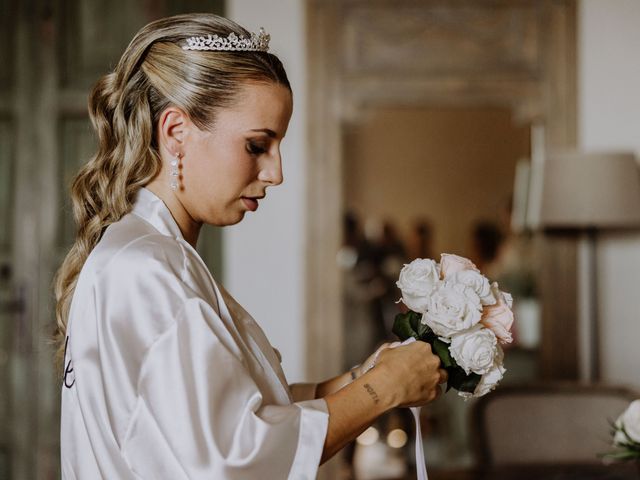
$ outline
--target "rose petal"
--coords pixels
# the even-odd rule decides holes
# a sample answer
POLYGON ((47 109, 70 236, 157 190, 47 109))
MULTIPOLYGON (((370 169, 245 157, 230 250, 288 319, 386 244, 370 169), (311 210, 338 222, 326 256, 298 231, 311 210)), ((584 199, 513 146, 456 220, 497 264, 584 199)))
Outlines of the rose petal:
POLYGON ((503 345, 512 342, 511 328, 513 324, 514 318, 512 311, 508 308, 506 304, 498 304, 484 307, 480 323, 492 331, 503 345))
POLYGON ((467 258, 452 254, 442 254, 440 264, 441 277, 444 279, 457 272, 467 270, 473 270, 479 272, 479 270, 474 263, 467 258))

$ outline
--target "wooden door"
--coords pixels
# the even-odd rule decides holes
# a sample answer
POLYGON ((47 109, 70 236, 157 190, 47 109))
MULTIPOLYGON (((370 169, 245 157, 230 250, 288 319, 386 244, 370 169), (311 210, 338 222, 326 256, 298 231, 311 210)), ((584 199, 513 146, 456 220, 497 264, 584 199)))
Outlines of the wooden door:
MULTIPOLYGON (((59 402, 60 382, 53 365, 53 346, 48 342, 54 323, 52 281, 53 275, 73 240, 74 231, 68 198, 70 178, 95 150, 95 143, 87 115, 86 101, 91 85, 114 65, 136 31, 151 20, 172 14, 199 11, 221 13, 223 0, 19 0, 0 0, 0 383, 0 479, 24 480, 59 478, 59 402)), ((203 236, 200 253, 220 277, 221 238, 216 230, 208 229, 203 236)))

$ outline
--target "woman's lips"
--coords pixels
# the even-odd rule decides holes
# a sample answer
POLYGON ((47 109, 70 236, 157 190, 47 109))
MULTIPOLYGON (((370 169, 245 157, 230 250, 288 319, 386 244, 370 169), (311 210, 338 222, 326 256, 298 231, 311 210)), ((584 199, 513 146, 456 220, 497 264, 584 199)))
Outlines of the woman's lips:
POLYGON ((246 207, 251 211, 255 211, 257 210, 259 205, 257 200, 252 198, 245 197, 241 197, 246 207))

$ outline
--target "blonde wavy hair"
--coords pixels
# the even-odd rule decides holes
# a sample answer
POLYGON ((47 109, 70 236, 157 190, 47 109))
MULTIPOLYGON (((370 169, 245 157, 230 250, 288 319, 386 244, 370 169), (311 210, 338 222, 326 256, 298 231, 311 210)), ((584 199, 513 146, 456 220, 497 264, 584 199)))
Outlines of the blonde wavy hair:
POLYGON ((71 195, 77 231, 74 243, 55 276, 56 322, 53 341, 57 347, 56 362, 60 367, 63 359, 69 309, 79 274, 86 260, 108 226, 117 221, 130 211, 137 191, 151 181, 162 169, 155 129, 161 112, 169 106, 176 106, 184 110, 199 129, 210 129, 215 125, 216 110, 232 105, 240 88, 247 82, 272 82, 290 87, 284 68, 276 56, 266 52, 187 51, 182 49, 187 37, 214 34, 226 37, 231 32, 249 37, 249 32, 230 20, 211 14, 186 14, 160 19, 145 26, 136 35, 126 49, 113 72, 102 77, 93 88, 89 98, 89 114, 98 139, 97 152, 79 172, 72 182, 71 195))

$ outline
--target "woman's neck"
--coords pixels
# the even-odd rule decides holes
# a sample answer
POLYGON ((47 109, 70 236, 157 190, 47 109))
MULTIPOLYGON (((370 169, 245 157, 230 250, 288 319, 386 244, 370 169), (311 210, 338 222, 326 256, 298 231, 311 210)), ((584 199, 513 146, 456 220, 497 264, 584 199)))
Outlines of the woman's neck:
POLYGON ((181 231, 184 238, 189 244, 196 248, 198 238, 202 223, 195 221, 189 214, 172 190, 159 179, 155 178, 145 187, 161 199, 166 205, 181 231))

